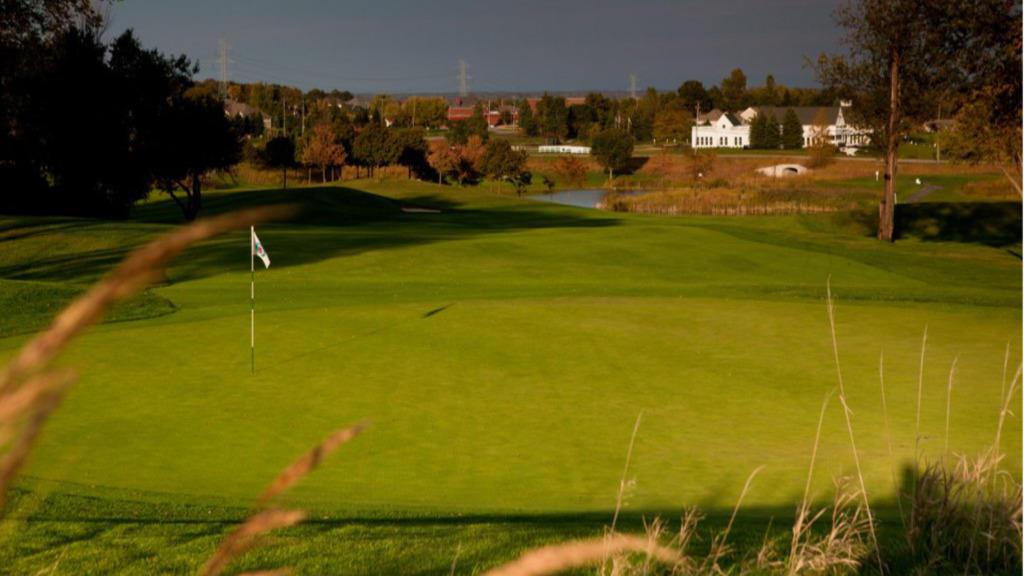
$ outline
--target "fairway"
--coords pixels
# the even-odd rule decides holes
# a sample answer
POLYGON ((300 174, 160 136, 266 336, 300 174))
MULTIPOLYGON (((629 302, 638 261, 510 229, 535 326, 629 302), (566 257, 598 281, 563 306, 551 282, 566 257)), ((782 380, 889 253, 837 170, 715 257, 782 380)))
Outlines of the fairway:
MULTIPOLYGON (((60 360, 79 371, 80 381, 48 425, 20 482, 26 494, 80 496, 117 506, 127 502, 248 507, 277 472, 333 430, 368 418, 372 426, 291 491, 287 500, 334 517, 612 513, 634 424, 640 414, 625 501, 626 510, 676 515, 686 505, 727 511, 753 469, 763 466, 744 502, 756 508, 792 510, 801 497, 822 400, 838 386, 825 294, 829 281, 835 299, 838 352, 870 498, 884 506, 893 501, 892 474, 914 458, 921 335, 927 329, 918 445, 931 460, 944 453, 950 367, 956 358, 948 433, 950 450, 974 455, 994 441, 1001 390, 1021 359, 1021 248, 907 239, 890 246, 851 230, 843 215, 730 218, 621 215, 418 183, 358 181, 349 188, 225 191, 209 195, 206 215, 269 202, 298 201, 308 208, 296 221, 256 229, 274 264, 256 271, 256 374, 249 375, 249 258, 246 231, 191 248, 168 270, 166 282, 115 311, 115 321, 92 328, 60 360), (890 432, 887 436, 878 377, 882 355, 890 432), (408 206, 441 210, 435 213, 402 212, 408 206)), ((0 218, 0 301, 10 310, 41 285, 60 303, 108 270, 130 247, 173 227, 176 207, 158 200, 137 208, 141 222, 0 218)), ((826 415, 814 486, 817 499, 830 500, 832 479, 855 473, 843 416, 834 395, 826 415)), ((0 322, 0 360, 7 360, 56 307, 41 304, 0 322)), ((1002 434, 1008 470, 1021 469, 1021 424, 1016 416, 1002 434)))

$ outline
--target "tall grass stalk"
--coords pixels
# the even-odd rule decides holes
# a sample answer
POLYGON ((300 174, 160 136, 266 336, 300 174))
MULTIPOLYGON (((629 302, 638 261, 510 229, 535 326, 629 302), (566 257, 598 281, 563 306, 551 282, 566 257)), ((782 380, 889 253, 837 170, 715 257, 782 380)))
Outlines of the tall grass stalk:
POLYGON ((765 467, 762 465, 754 469, 748 477, 734 507, 732 514, 726 528, 712 539, 710 549, 701 568, 701 573, 722 573, 723 571, 720 566, 720 560, 726 556, 731 552, 731 547, 726 543, 739 510, 753 480, 756 475, 765 467))
POLYGON ((820 513, 808 521, 810 502, 810 491, 817 454, 820 443, 821 431, 828 404, 834 391, 830 391, 825 397, 820 411, 810 463, 802 501, 797 513, 794 524, 789 556, 787 564, 787 572, 791 574, 795 573, 795 564, 797 556, 797 552, 801 538, 810 524, 819 517, 820 513))
POLYGON ((827 291, 827 305, 834 356, 839 388, 839 396, 843 411, 861 492, 868 520, 870 533, 878 562, 880 571, 884 573, 880 550, 863 474, 852 425, 851 415, 846 396, 839 357, 838 343, 835 324, 833 299, 832 298, 829 278, 826 285, 827 291))
POLYGON ((627 450, 627 453, 617 495, 616 506, 613 515, 610 531, 614 532, 616 527, 617 521, 621 508, 627 483, 626 479, 631 459, 631 456, 639 426, 642 418, 642 410, 636 418, 627 450))
POLYGON ((1010 349, 1010 342, 1008 341, 1005 349, 1004 358, 1001 381, 1000 401, 1000 405, 1002 404, 1005 393, 1006 384, 1006 380, 1008 365, 1010 349))
POLYGON ((955 376, 958 357, 954 357, 949 373, 947 390, 947 394, 945 428, 944 454, 948 454, 949 450, 949 439, 951 410, 951 398, 954 378, 955 376))
POLYGON ((1010 411, 1009 403, 1013 397, 1021 377, 1022 369, 1022 365, 1018 365, 1017 369, 1008 391, 1002 400, 1002 407, 1000 411, 998 421, 994 445, 994 447, 997 452, 1001 451, 1001 436, 1005 421, 1006 416, 1010 411))
POLYGON ((903 496, 899 485, 897 471, 897 464, 894 455, 891 431, 888 414, 884 375, 884 352, 880 352, 879 363, 879 378, 883 420, 885 431, 887 446, 887 453, 890 464, 890 469, 894 493, 896 500, 901 522, 905 530, 906 520, 903 504, 903 496))
POLYGON ((461 542, 458 542, 456 548, 455 552, 449 572, 449 576, 454 576, 456 570, 457 564, 461 551, 461 542))
POLYGON ((920 428, 922 397, 924 366, 925 356, 927 345, 927 340, 928 326, 925 325, 922 338, 919 366, 919 375, 917 393, 916 415, 915 426, 915 441, 914 445, 915 459, 919 453, 920 428))

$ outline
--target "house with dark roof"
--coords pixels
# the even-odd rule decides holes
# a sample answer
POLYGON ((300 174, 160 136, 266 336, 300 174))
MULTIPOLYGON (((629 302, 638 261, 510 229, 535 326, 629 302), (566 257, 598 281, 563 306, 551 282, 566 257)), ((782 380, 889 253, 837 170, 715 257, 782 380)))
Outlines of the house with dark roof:
POLYGON ((839 148, 854 148, 868 145, 871 131, 848 124, 843 112, 848 108, 845 102, 843 106, 831 107, 770 107, 764 106, 750 107, 736 114, 714 110, 698 118, 691 132, 691 143, 694 148, 744 148, 749 146, 750 122, 759 114, 774 116, 777 123, 782 124, 786 112, 791 109, 795 112, 803 128, 803 145, 808 147, 822 130, 829 143, 839 148))
POLYGON ((260 110, 248 104, 236 101, 229 98, 224 100, 224 107, 225 115, 229 118, 259 116, 262 120, 265 130, 270 130, 271 126, 271 118, 260 110))

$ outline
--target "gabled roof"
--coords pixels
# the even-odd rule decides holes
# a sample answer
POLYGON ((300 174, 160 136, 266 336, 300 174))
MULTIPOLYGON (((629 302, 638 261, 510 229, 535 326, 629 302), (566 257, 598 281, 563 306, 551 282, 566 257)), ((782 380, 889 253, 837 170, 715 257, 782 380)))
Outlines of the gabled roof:
POLYGON ((759 114, 769 114, 773 111, 777 122, 782 123, 788 109, 793 109, 800 121, 801 125, 813 125, 819 113, 824 110, 827 125, 836 125, 841 107, 806 106, 778 107, 758 106, 750 108, 759 114))
POLYGON ((743 120, 735 114, 731 113, 726 113, 721 115, 729 122, 734 126, 740 126, 744 124, 743 120))
POLYGON ((704 114, 698 115, 697 120, 698 123, 705 122, 709 123, 713 123, 717 121, 724 113, 723 111, 717 108, 715 108, 710 111, 704 114))
POLYGON ((260 115, 264 115, 260 110, 245 103, 239 102, 232 99, 225 99, 224 104, 225 114, 230 117, 260 115))

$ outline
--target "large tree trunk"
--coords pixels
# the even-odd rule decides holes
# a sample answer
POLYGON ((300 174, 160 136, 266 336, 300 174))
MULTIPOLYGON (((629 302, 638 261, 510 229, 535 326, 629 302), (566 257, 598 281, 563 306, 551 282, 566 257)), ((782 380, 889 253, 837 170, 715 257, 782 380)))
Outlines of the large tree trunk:
POLYGON ((185 215, 186 221, 191 221, 196 218, 201 208, 201 185, 200 176, 197 174, 193 174, 191 178, 191 190, 188 196, 185 215))
POLYGON ((895 234, 895 216, 897 160, 897 155, 899 143, 899 78, 900 56, 895 50, 891 56, 890 69, 890 104, 886 147, 885 188, 883 199, 879 207, 879 225, 877 235, 878 239, 889 242, 893 242, 895 234))

